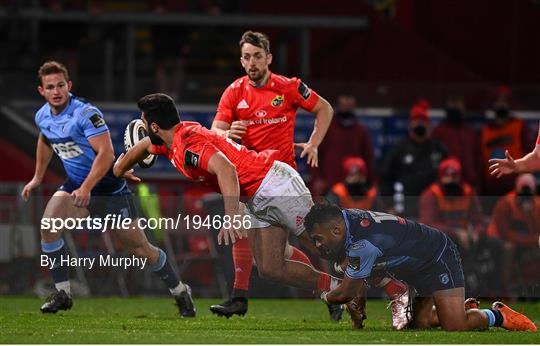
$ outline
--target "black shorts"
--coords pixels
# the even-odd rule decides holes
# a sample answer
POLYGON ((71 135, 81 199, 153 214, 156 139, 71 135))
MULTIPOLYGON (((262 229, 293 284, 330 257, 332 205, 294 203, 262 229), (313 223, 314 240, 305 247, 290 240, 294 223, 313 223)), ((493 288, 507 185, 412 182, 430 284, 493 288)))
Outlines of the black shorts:
MULTIPOLYGON (((90 212, 90 216, 94 218, 104 218, 107 214, 116 215, 120 215, 119 219, 127 218, 136 219, 138 216, 138 211, 135 204, 132 193, 126 185, 116 190, 110 189, 101 189, 98 191, 92 191, 90 202, 87 208, 90 212)), ((68 179, 58 189, 58 191, 64 191, 70 193, 79 188, 79 185, 68 179)))
POLYGON ((417 271, 400 271, 395 273, 398 278, 405 281, 416 289, 418 297, 430 297, 436 291, 451 289, 460 287, 464 287, 464 276, 460 256, 457 247, 453 241, 448 238, 446 246, 437 260, 427 264, 417 271))

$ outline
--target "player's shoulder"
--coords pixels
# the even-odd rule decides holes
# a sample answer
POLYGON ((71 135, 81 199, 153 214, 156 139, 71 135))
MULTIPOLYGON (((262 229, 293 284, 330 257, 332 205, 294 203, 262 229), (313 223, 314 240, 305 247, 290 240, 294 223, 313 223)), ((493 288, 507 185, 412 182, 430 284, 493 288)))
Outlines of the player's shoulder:
POLYGON ((283 87, 294 88, 299 84, 300 80, 296 77, 287 77, 283 75, 272 73, 270 82, 275 84, 275 86, 279 87, 283 87))
POLYGON ((98 107, 94 105, 85 99, 77 96, 72 96, 73 107, 73 111, 75 115, 82 116, 90 116, 97 113, 98 115, 102 116, 102 114, 98 107))
POLYGON ((229 85, 227 89, 234 90, 238 90, 242 87, 246 85, 249 81, 247 76, 243 76, 238 78, 229 85))

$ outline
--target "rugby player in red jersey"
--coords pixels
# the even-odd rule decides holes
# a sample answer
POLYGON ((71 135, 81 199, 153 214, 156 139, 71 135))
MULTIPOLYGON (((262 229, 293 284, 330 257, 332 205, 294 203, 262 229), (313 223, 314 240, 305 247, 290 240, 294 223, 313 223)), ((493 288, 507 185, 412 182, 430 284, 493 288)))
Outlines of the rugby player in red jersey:
MULTIPOLYGON (((240 62, 247 75, 238 79, 229 86, 222 95, 215 118, 212 125, 213 130, 234 140, 241 141, 247 148, 259 152, 270 149, 278 150, 277 159, 296 169, 293 138, 297 111, 301 108, 315 115, 314 129, 307 143, 295 144, 302 149, 300 158, 307 156, 307 163, 313 167, 318 167, 317 148, 321 143, 331 122, 333 111, 329 103, 297 78, 288 78, 271 72, 269 66, 272 61, 269 40, 263 33, 248 31, 243 34, 239 44, 241 53, 240 62)), ((249 242, 244 237, 233 244, 233 260, 235 268, 235 278, 231 298, 220 304, 213 305, 209 308, 213 313, 229 317, 234 314, 244 315, 247 311, 247 294, 252 267, 253 258, 249 242)), ((370 283, 376 286, 383 287, 392 300, 393 325, 397 330, 405 327, 407 320, 408 291, 405 284, 387 277, 379 277, 370 283)), ((311 265, 308 257, 300 249, 287 245, 286 255, 288 259, 300 261, 311 265)), ((329 305, 330 319, 339 321, 342 312, 341 305, 329 305)), ((306 247, 311 249, 312 245, 307 233, 296 234, 306 247)))
MULTIPOLYGON (((337 286, 339 280, 304 263, 285 259, 285 250, 289 230, 300 234, 303 230, 303 218, 313 203, 310 194, 298 172, 288 165, 275 159, 277 151, 266 151, 259 153, 250 150, 194 122, 181 122, 179 115, 173 100, 165 94, 151 94, 140 99, 137 104, 149 135, 138 143, 126 153, 119 157, 113 169, 115 176, 136 180, 130 169, 149 154, 166 155, 180 172, 190 179, 208 186, 224 196, 225 215, 233 219, 239 216, 239 203, 242 198, 246 203, 246 214, 250 219, 252 226, 248 233, 251 246, 259 272, 262 278, 296 287, 319 292, 327 291, 337 286)), ((241 230, 230 225, 223 226, 218 235, 218 243, 235 242, 237 237, 241 237, 241 230)))
MULTIPOLYGON (((318 163, 317 150, 327 131, 333 115, 333 111, 331 105, 297 78, 289 78, 269 72, 269 66, 272 61, 269 39, 262 33, 248 31, 243 34, 239 44, 241 52, 240 62, 247 75, 238 79, 229 86, 222 95, 215 118, 212 125, 213 130, 241 143, 249 149, 259 152, 270 149, 278 150, 276 159, 296 169, 293 138, 296 116, 299 108, 312 112, 316 118, 312 134, 308 142, 295 145, 302 149, 301 157, 307 156, 308 164, 316 167, 318 163)), ((253 261, 253 255, 247 237, 234 242, 232 252, 235 274, 232 296, 223 303, 211 306, 210 310, 217 315, 230 317, 235 314, 243 315, 247 312, 248 304, 247 296, 253 261)), ((287 259, 295 260, 311 265, 309 258, 299 249, 287 244, 285 255, 287 259)), ((341 318, 341 305, 329 306, 331 318, 337 320, 341 318)), ((297 234, 305 246, 313 246, 305 233, 297 234)))

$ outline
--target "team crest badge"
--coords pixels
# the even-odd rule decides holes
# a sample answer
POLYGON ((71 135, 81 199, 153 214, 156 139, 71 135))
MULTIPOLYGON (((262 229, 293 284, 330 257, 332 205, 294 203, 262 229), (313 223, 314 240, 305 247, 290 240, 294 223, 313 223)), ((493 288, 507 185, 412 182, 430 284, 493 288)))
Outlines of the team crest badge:
POLYGON ((272 101, 271 104, 273 107, 278 107, 282 106, 282 105, 284 101, 284 96, 282 95, 276 95, 272 101))
POLYGON ((442 274, 440 274, 439 277, 440 282, 445 285, 448 284, 449 280, 449 278, 448 274, 444 273, 442 274))

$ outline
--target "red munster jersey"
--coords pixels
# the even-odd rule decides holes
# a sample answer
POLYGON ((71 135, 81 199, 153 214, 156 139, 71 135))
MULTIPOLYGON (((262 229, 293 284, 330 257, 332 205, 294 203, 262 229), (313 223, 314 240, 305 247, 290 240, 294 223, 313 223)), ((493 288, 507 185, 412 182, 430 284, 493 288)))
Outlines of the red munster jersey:
POLYGON ((318 95, 297 78, 289 78, 271 73, 268 82, 263 87, 256 87, 250 84, 248 75, 238 79, 227 88, 223 94, 219 103, 215 119, 229 123, 240 120, 244 120, 247 126, 247 132, 242 138, 242 144, 248 148, 258 152, 269 149, 274 149, 279 151, 277 159, 295 168, 293 136, 297 111, 299 107, 311 112, 319 99, 318 95))
POLYGON ((164 146, 152 145, 153 152, 159 155, 166 155, 178 171, 190 179, 208 186, 217 192, 221 192, 218 184, 217 177, 208 172, 208 162, 215 153, 222 152, 236 168, 240 186, 240 196, 249 198, 254 195, 275 160, 276 151, 269 150, 258 153, 221 136, 203 127, 197 122, 182 122, 175 130, 172 145, 170 149, 164 146))

